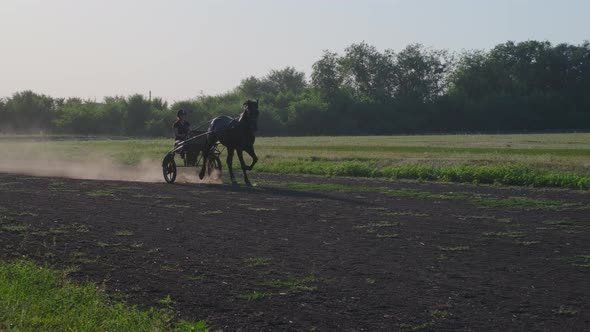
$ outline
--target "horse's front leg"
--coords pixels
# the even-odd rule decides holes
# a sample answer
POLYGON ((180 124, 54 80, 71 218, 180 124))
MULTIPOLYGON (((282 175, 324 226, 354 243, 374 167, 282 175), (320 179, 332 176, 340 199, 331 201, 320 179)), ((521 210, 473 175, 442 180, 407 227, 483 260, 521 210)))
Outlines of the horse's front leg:
POLYGON ((208 137, 207 139, 208 140, 207 142, 206 149, 202 152, 203 154, 203 162, 201 170, 199 173, 199 178, 202 180, 204 178, 207 164, 208 156, 213 145, 210 143, 210 139, 208 137))
POLYGON ((231 183, 235 185, 237 182, 233 173, 233 169, 232 167, 233 161, 234 149, 227 148, 227 158, 226 160, 230 176, 231 183))
POLYGON ((257 157, 253 146, 251 146, 244 149, 244 151, 250 155, 252 159, 252 161, 251 165, 246 167, 247 170, 252 170, 254 166, 257 162, 258 161, 258 157, 257 157))
POLYGON ((237 149, 237 153, 241 166, 241 168, 243 172, 245 184, 248 186, 252 186, 252 185, 249 180, 247 174, 247 166, 244 161, 243 154, 243 150, 241 149, 237 149))

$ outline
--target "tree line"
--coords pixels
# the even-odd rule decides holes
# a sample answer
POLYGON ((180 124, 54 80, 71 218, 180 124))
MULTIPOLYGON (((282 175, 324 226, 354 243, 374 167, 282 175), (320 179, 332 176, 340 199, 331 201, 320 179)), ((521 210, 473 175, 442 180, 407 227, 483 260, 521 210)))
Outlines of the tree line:
POLYGON ((169 104, 160 98, 151 99, 141 95, 107 97, 101 102, 71 98, 55 98, 30 91, 19 92, 7 98, 0 99, 0 133, 39 132, 58 134, 143 136, 169 136, 176 112, 181 107, 189 112, 189 120, 194 124, 206 123, 212 118, 220 114, 237 115, 244 100, 259 98, 261 111, 259 126, 261 135, 350 135, 440 132, 576 130, 590 130, 590 42, 574 45, 565 43, 554 45, 546 41, 526 41, 499 44, 490 50, 466 51, 460 54, 425 47, 419 44, 410 45, 398 52, 391 50, 380 51, 364 42, 350 45, 342 54, 326 51, 313 65, 310 77, 292 67, 272 71, 263 77, 247 77, 230 92, 213 96, 202 96, 169 104))

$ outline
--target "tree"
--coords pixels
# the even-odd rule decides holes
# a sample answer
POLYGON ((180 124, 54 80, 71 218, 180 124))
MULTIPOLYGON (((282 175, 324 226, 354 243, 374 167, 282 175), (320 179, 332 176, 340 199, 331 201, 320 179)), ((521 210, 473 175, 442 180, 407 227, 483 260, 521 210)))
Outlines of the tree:
POLYGON ((311 77, 312 79, 312 87, 319 91, 322 96, 326 98, 331 98, 335 96, 343 81, 340 72, 339 64, 340 60, 336 53, 325 50, 321 59, 314 63, 312 69, 313 69, 311 77))
POLYGON ((16 131, 24 131, 35 132, 49 130, 51 129, 51 122, 55 115, 55 105, 53 99, 48 96, 40 94, 27 90, 22 92, 15 93, 6 103, 5 107, 7 113, 7 117, 11 123, 12 128, 16 131))
POLYGON ((137 94, 130 97, 126 100, 125 106, 126 116, 124 120, 124 124, 125 134, 131 136, 145 135, 145 125, 150 117, 151 109, 151 105, 149 101, 142 95, 137 94))
POLYGON ((408 46, 395 56, 395 63, 397 74, 398 85, 396 91, 396 95, 397 99, 408 99, 417 102, 433 102, 446 91, 447 85, 447 78, 452 68, 453 62, 452 58, 446 51, 425 49, 421 44, 414 44, 408 46))
POLYGON ((307 84, 305 77, 305 73, 298 71, 293 67, 287 67, 280 70, 273 70, 266 76, 265 80, 272 91, 276 93, 287 92, 299 93, 306 88, 307 84))
POLYGON ((351 91, 357 98, 368 98, 376 100, 382 100, 387 97, 390 97, 394 90, 395 78, 394 64, 392 63, 393 55, 390 51, 382 54, 374 47, 364 43, 354 44, 345 49, 345 54, 339 60, 340 77, 342 77, 343 85, 351 91))

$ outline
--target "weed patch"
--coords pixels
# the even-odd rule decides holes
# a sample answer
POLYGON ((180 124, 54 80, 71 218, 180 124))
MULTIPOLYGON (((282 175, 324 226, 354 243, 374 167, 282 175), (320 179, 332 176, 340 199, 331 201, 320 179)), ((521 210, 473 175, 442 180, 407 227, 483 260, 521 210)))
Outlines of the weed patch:
POLYGON ((481 234, 487 237, 506 237, 517 238, 524 237, 525 235, 525 233, 521 232, 485 232, 481 234))
POLYGON ((547 221, 543 221, 543 224, 547 225, 566 226, 572 226, 576 224, 572 221, 566 220, 545 220, 547 221))
POLYGON ((0 231, 13 232, 22 232, 26 231, 29 227, 28 225, 0 225, 0 231))
POLYGON ((466 251, 470 250, 470 247, 468 246, 451 246, 447 247, 439 247, 440 250, 445 251, 453 252, 460 251, 466 251))
POLYGON ((254 293, 250 293, 242 294, 238 295, 238 298, 247 300, 249 301, 258 300, 266 297, 270 297, 272 295, 268 293, 264 293, 252 292, 254 293))
POLYGON ((424 323, 403 323, 398 326, 402 329, 415 330, 423 330, 428 328, 431 327, 432 323, 430 322, 426 322, 424 323))
POLYGON ((431 312, 431 315, 436 318, 444 318, 448 316, 449 314, 448 310, 436 309, 431 312))
POLYGON ((578 310, 570 306, 561 306, 557 309, 552 311, 557 315, 561 316, 565 316, 572 317, 578 314, 578 310))
POLYGON ((251 257, 244 260, 244 261, 248 267, 253 267, 266 266, 270 264, 271 260, 271 258, 259 256, 255 257, 251 257))
POLYGON ((575 266, 580 267, 590 268, 590 255, 579 255, 572 257, 568 258, 564 258, 563 260, 571 265, 575 266))
POLYGON ((181 321, 173 324, 174 315, 172 310, 162 310, 151 308, 147 310, 142 310, 119 303, 115 303, 93 283, 74 283, 67 279, 67 275, 74 270, 58 271, 39 267, 32 263, 23 261, 11 263, 0 262, 0 293, 2 297, 0 304, 0 310, 2 317, 0 324, 0 330, 39 331, 53 331, 57 330, 80 331, 151 331, 158 330, 193 331, 207 331, 205 322, 189 322, 181 321), (194 330, 187 330, 186 327, 194 327, 194 330))
POLYGON ((206 275, 204 274, 201 274, 197 275, 192 275, 186 276, 186 279, 190 281, 196 281, 194 282, 201 281, 202 281, 206 279, 206 275))
POLYGON ((252 211, 263 212, 275 211, 278 209, 270 208, 260 208, 252 207, 248 207, 247 209, 252 211))
POLYGON ((206 211, 199 213, 202 215, 216 215, 221 214, 224 212, 220 210, 213 210, 211 211, 206 211))
POLYGON ((314 285, 318 282, 317 278, 310 276, 302 278, 295 278, 291 276, 286 279, 282 280, 276 280, 260 283, 261 286, 269 287, 277 290, 282 293, 293 292, 305 292, 314 291, 318 288, 314 285))
POLYGON ((175 204, 166 204, 168 205, 164 205, 164 207, 175 209, 185 209, 190 207, 189 205, 175 204))
POLYGON ((97 190, 86 192, 87 195, 93 197, 114 197, 114 192, 113 190, 105 189, 100 189, 98 190, 97 190))

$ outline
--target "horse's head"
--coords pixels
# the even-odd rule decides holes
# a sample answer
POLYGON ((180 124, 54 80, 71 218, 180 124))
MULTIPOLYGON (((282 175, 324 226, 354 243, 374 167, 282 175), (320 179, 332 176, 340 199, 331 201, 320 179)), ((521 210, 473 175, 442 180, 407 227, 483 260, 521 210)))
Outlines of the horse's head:
POLYGON ((257 131, 257 123, 259 114, 258 105, 258 100, 253 101, 248 99, 243 105, 243 111, 240 117, 240 122, 245 123, 252 132, 257 131))

